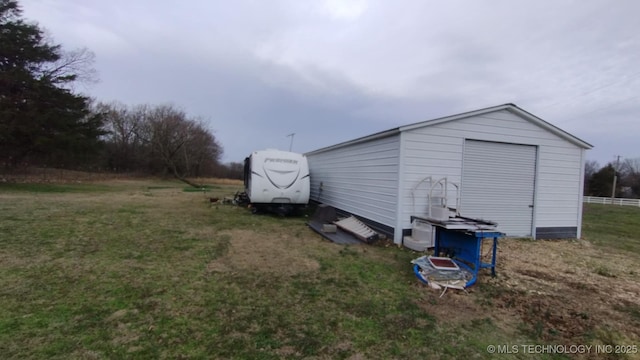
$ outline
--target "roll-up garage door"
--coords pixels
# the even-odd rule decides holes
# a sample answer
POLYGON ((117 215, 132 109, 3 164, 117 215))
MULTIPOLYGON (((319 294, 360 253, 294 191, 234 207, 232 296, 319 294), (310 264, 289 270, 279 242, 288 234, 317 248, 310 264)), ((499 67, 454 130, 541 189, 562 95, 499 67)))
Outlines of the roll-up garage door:
POLYGON ((510 236, 531 236, 533 216, 534 192, 537 146, 470 140, 466 140, 464 149, 463 162, 463 172, 461 188, 461 216, 497 221, 498 229, 510 236))

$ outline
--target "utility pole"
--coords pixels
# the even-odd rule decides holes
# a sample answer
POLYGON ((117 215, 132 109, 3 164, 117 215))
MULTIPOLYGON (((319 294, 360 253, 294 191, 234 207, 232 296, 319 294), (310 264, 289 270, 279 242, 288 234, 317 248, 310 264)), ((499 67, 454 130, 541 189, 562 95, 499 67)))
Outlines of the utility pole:
POLYGON ((617 182, 617 174, 619 167, 620 155, 617 155, 617 159, 615 168, 614 169, 613 187, 612 188, 611 203, 612 205, 615 198, 617 182))
POLYGON ((290 146, 289 151, 292 151, 293 140, 295 135, 295 133, 290 133, 292 134, 288 134, 287 137, 291 137, 290 146))

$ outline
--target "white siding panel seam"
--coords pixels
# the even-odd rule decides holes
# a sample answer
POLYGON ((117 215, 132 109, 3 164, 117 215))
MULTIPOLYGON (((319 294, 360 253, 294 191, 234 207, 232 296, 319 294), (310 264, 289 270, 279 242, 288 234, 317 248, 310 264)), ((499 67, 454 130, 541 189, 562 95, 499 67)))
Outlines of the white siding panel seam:
POLYGON ((399 135, 398 174, 396 197, 396 203, 394 225, 394 243, 399 244, 403 242, 403 210, 405 201, 403 196, 403 186, 405 183, 407 174, 406 169, 406 139, 408 133, 402 131, 399 135))

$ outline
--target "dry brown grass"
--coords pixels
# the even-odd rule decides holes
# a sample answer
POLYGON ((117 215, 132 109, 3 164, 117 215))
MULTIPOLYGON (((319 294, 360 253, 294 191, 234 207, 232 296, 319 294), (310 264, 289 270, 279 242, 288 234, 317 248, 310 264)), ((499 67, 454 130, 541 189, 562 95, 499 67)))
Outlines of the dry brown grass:
POLYGON ((241 187, 244 185, 243 180, 234 179, 218 178, 197 178, 193 179, 195 183, 202 184, 228 185, 241 187))
MULTIPOLYGON (((495 325, 507 333, 522 334, 518 337, 531 336, 539 341, 564 344, 613 343, 631 345, 640 343, 640 318, 629 315, 640 310, 640 284, 637 279, 638 255, 617 251, 607 251, 583 240, 537 241, 513 239, 503 239, 498 246, 497 278, 491 278, 487 270, 479 277, 479 281, 467 294, 460 292, 449 292, 442 298, 438 298, 440 293, 429 290, 422 290, 424 308, 444 323, 459 325, 475 320, 490 318, 495 325)), ((598 358, 598 354, 586 354, 581 358, 598 358)), ((516 337, 509 343, 523 343, 516 337)))
POLYGON ((235 229, 221 235, 230 238, 229 250, 225 255, 213 260, 208 264, 207 269, 213 272, 243 272, 259 274, 268 274, 289 276, 319 270, 320 266, 319 262, 306 252, 302 250, 304 246, 303 242, 309 240, 297 238, 289 234, 265 234, 249 230, 235 229))
MULTIPOLYGON (((110 183, 114 181, 124 181, 139 182, 149 180, 162 180, 159 178, 155 178, 140 174, 134 173, 93 172, 72 170, 51 168, 31 167, 27 167, 12 171, 0 173, 0 182, 27 183, 46 183, 57 184, 80 183, 90 183, 103 182, 110 183)), ((236 179, 202 177, 200 178, 191 178, 190 180, 197 184, 220 185, 243 186, 243 181, 236 179)), ((172 177, 164 180, 175 180, 172 177)))
POLYGON ((110 181, 116 179, 139 179, 140 177, 133 174, 119 174, 103 172, 90 172, 50 168, 28 167, 30 168, 21 168, 13 171, 0 173, 0 182, 8 182, 29 184, 40 183, 66 184, 69 183, 89 183, 101 181, 110 181))

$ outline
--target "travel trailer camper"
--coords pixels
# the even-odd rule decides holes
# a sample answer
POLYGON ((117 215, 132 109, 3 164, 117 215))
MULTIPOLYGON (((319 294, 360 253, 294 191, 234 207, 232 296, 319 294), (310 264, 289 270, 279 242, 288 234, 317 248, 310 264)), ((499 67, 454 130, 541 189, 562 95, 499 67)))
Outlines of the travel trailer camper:
POLYGON ((308 163, 305 155, 284 151, 269 149, 267 150, 255 151, 245 159, 244 170, 244 179, 245 191, 253 211, 265 210, 272 211, 285 215, 307 205, 309 200, 310 190, 310 184, 308 163))

